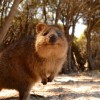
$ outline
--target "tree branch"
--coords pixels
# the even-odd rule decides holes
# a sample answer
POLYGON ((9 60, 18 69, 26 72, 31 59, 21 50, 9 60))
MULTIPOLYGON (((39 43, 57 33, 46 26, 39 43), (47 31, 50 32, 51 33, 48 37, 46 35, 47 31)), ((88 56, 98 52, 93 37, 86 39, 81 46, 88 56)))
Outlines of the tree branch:
POLYGON ((4 39, 4 37, 5 37, 10 26, 14 16, 17 10, 17 8, 19 4, 22 0, 14 0, 14 2, 10 12, 3 25, 2 29, 0 31, 0 42, 1 44, 4 39))

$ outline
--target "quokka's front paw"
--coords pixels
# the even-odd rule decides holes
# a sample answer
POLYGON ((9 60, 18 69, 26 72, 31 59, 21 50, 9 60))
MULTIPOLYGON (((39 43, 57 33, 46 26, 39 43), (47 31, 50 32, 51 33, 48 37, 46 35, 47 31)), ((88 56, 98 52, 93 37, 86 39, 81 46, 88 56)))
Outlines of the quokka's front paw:
POLYGON ((41 83, 44 85, 46 85, 48 81, 48 79, 43 79, 41 83))
POLYGON ((52 77, 48 77, 48 82, 52 82, 53 78, 52 77))

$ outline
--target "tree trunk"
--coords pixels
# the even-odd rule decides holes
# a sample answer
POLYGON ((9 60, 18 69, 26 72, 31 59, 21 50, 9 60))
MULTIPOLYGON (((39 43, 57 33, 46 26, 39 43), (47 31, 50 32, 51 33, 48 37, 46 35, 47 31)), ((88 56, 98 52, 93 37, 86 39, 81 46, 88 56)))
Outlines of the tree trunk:
POLYGON ((1 44, 5 37, 10 26, 14 16, 17 10, 17 8, 19 4, 22 0, 14 0, 14 2, 10 12, 3 25, 1 30, 0 31, 0 44, 1 44))
POLYGON ((87 54, 88 62, 88 66, 89 70, 92 70, 94 65, 94 62, 92 58, 91 43, 91 34, 92 26, 91 25, 93 24, 89 25, 86 32, 87 44, 87 54))
POLYGON ((91 55, 91 48, 90 43, 91 45, 91 40, 90 36, 91 36, 89 32, 87 34, 87 50, 88 62, 88 66, 89 70, 92 70, 92 65, 91 62, 92 64, 91 55))
POLYGON ((61 7, 60 9, 61 0, 58 2, 58 3, 56 11, 55 24, 56 25, 57 25, 59 18, 60 11, 61 7))
POLYGON ((73 70, 72 65, 72 45, 73 44, 69 43, 68 54, 68 67, 69 71, 72 71, 73 70))
POLYGON ((2 3, 2 0, 0 0, 0 7, 2 3))
POLYGON ((75 55, 76 59, 76 61, 78 65, 76 65, 78 70, 84 71, 85 69, 84 64, 85 66, 86 61, 82 56, 80 52, 79 47, 73 42, 72 46, 72 50, 75 55))
POLYGON ((72 32, 71 37, 69 34, 69 42, 68 55, 68 66, 70 70, 70 71, 74 71, 73 68, 74 70, 74 66, 72 64, 72 55, 73 57, 72 50, 72 45, 74 37, 75 27, 75 23, 73 21, 72 32))
POLYGON ((47 15, 46 10, 46 5, 47 1, 43 0, 43 10, 44 22, 47 23, 47 16, 46 13, 47 15))

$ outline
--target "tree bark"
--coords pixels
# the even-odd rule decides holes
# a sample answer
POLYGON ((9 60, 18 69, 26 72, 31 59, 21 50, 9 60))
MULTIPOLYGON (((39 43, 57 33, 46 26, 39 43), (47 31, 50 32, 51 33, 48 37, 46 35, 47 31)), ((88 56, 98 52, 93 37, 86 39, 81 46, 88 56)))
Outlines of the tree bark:
POLYGON ((46 5, 47 1, 43 0, 43 12, 44 18, 44 22, 47 23, 47 16, 46 13, 47 15, 46 10, 46 5))
POLYGON ((59 18, 60 11, 61 7, 60 9, 61 0, 60 0, 57 6, 56 13, 55 21, 55 25, 57 25, 59 18))
POLYGON ((72 50, 76 58, 76 61, 78 65, 76 65, 77 69, 83 71, 85 70, 84 64, 85 66, 86 61, 82 56, 78 46, 73 42, 72 45, 72 50))
POLYGON ((10 26, 14 16, 17 10, 17 8, 19 4, 22 0, 14 0, 14 2, 10 12, 3 25, 1 30, 0 31, 0 45, 2 43, 5 37, 10 26))
POLYGON ((74 67, 72 64, 72 55, 73 57, 72 50, 72 45, 74 37, 75 27, 75 23, 73 21, 72 32, 71 36, 69 36, 70 40, 69 38, 69 42, 68 55, 68 66, 71 71, 73 71, 74 67))
POLYGON ((2 3, 2 0, 0 0, 0 7, 2 3))
POLYGON ((87 43, 87 54, 88 62, 88 66, 89 70, 92 70, 94 65, 94 62, 92 58, 91 45, 91 33, 93 26, 91 22, 90 21, 90 25, 89 23, 86 33, 87 43))

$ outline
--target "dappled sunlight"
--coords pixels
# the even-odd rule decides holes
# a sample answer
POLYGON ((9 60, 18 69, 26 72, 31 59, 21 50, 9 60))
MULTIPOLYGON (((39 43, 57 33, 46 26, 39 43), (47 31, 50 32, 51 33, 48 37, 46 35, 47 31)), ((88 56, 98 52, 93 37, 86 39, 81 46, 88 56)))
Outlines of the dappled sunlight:
POLYGON ((0 99, 12 97, 18 97, 18 92, 16 90, 12 90, 2 89, 4 90, 0 91, 0 99))
POLYGON ((73 88, 71 89, 75 92, 83 93, 86 92, 90 89, 92 88, 88 86, 76 86, 78 87, 74 87, 74 90, 73 88))
POLYGON ((82 96, 73 100, 100 100, 100 98, 94 97, 90 97, 82 96))
POLYGON ((0 100, 18 100, 18 98, 21 100, 100 100, 100 0, 0 0, 0 100), (9 88, 7 90, 2 88, 9 88), (60 75, 57 74, 60 72, 60 75), (38 82, 36 81, 41 80, 38 82), (15 89, 17 90, 10 90, 15 89))
MULTIPOLYGON (((34 86, 33 87, 30 93, 31 95, 31 99, 28 100, 45 100, 43 99, 48 100, 99 100, 100 96, 100 80, 99 75, 100 73, 99 73, 96 75, 92 74, 94 73, 88 75, 80 73, 80 74, 61 75, 57 76, 53 81, 54 82, 50 82, 46 85, 41 84, 40 82, 38 83, 34 86), (95 77, 96 76, 98 77, 95 77)), ((1 98, 8 97, 6 98, 13 97, 18 97, 18 95, 17 91, 13 90, 3 90, 0 92, 0 96, 1 98)), ((10 99, 13 100, 17 100, 15 99, 10 99)))
MULTIPOLYGON (((95 79, 94 77, 84 76, 72 76, 62 75, 57 77, 56 77, 54 81, 51 83, 49 83, 45 86, 41 85, 41 83, 37 84, 36 83, 36 87, 34 87, 34 93, 37 94, 44 95, 45 97, 52 96, 56 96, 63 95, 63 97, 66 98, 66 96, 71 98, 69 99, 72 100, 75 98, 75 100, 77 99, 78 100, 84 100, 83 98, 85 98, 85 99, 86 100, 86 98, 91 98, 92 98, 92 94, 94 98, 96 98, 100 97, 100 89, 99 91, 100 85, 100 80, 99 78, 95 79), (40 88, 37 88, 38 87, 40 88)), ((99 99, 94 99, 97 100, 99 99)), ((67 99, 63 99, 65 100, 67 99)), ((88 99, 90 100, 92 99, 88 99)))

